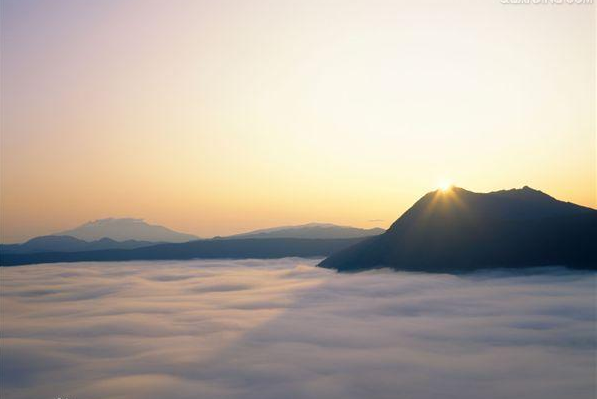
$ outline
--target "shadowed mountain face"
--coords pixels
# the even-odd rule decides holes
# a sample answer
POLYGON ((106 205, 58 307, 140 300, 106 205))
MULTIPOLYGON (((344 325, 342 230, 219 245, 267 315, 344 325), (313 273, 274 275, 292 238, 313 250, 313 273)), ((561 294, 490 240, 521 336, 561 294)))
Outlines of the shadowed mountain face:
POLYGON ((93 241, 107 238, 118 241, 135 240, 157 242, 185 242, 198 239, 197 236, 177 232, 162 226, 148 224, 141 219, 125 218, 107 218, 86 223, 74 229, 61 232, 55 235, 69 236, 88 241, 93 241))
POLYGON ((156 242, 132 240, 120 241, 116 241, 105 237, 99 240, 89 242, 69 236, 41 236, 32 239, 22 244, 0 245, 0 254, 16 253, 63 252, 88 251, 108 249, 132 249, 157 244, 156 242))
POLYGON ((385 234, 371 238, 333 255, 321 262, 321 266, 346 271, 385 267, 392 267, 396 269, 445 272, 471 270, 490 267, 516 267, 550 265, 561 265, 583 268, 597 269, 597 256, 594 244, 597 240, 597 210, 559 201, 539 191, 526 187, 522 189, 506 190, 489 193, 476 193, 455 187, 446 191, 436 191, 426 194, 396 221, 385 234))
POLYGON ((316 223, 304 224, 306 225, 276 227, 276 228, 258 230, 246 233, 223 237, 222 239, 259 238, 298 238, 321 239, 333 239, 352 238, 367 237, 381 234, 386 230, 379 228, 364 229, 347 226, 340 226, 332 224, 316 223))

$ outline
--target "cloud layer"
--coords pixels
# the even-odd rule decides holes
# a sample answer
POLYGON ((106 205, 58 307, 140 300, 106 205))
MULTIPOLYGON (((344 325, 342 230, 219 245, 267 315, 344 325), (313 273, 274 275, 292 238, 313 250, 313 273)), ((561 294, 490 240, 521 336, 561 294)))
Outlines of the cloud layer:
POLYGON ((531 270, 517 274, 498 272, 458 276, 380 271, 348 275, 317 268, 314 260, 286 259, 272 260, 55 264, 2 269, 2 335, 0 369, 2 398, 67 397, 71 399, 228 398, 270 399, 285 398, 394 398, 409 399, 446 398, 595 398, 596 297, 595 274, 570 272, 563 269, 531 270))

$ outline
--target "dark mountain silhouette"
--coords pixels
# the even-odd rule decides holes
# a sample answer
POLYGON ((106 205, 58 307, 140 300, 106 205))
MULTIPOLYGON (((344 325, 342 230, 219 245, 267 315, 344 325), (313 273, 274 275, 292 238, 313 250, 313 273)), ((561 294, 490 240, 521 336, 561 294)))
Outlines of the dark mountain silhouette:
POLYGON ((105 237, 99 240, 89 242, 69 236, 40 236, 21 244, 0 245, 0 253, 23 253, 46 252, 66 252, 85 251, 107 249, 129 249, 138 248, 146 246, 159 244, 155 242, 131 240, 121 241, 116 241, 105 237))
POLYGON ((558 265, 580 268, 597 269, 597 210, 557 200, 545 193, 526 187, 520 189, 506 190, 488 193, 476 193, 455 187, 444 192, 438 190, 427 194, 418 201, 395 222, 386 233, 363 241, 325 259, 320 266, 347 271, 386 267, 404 270, 439 272, 467 271, 481 268, 498 267, 520 267, 558 265))
POLYGON ((367 237, 381 234, 386 230, 379 228, 364 229, 347 226, 340 226, 332 224, 320 223, 310 223, 310 224, 291 226, 285 226, 258 230, 240 234, 224 237, 217 237, 223 239, 256 238, 300 238, 321 239, 350 238, 367 237))
POLYGON ((186 242, 199 239, 197 236, 177 232, 162 226, 148 224, 141 219, 127 218, 107 218, 88 222, 74 229, 57 233, 54 235, 69 236, 87 241, 93 241, 107 238, 118 241, 136 240, 140 241, 161 242, 186 242))
POLYGON ((260 258, 305 257, 323 257, 348 247, 362 240, 364 238, 335 239, 260 238, 262 239, 225 239, 198 240, 185 243, 163 244, 134 249, 125 250, 121 249, 77 252, 53 252, 18 254, 14 253, 0 253, 0 265, 8 266, 43 263, 91 261, 160 260, 181 260, 199 258, 260 258))

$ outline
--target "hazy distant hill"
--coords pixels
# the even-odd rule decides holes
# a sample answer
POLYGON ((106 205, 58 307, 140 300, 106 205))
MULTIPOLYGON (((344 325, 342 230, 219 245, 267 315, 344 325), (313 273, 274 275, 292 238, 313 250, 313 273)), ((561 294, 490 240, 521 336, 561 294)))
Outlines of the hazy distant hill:
POLYGON ((217 237, 224 239, 257 238, 299 238, 322 239, 353 238, 366 237, 382 234, 385 230, 380 228, 365 229, 346 226, 340 226, 332 224, 318 223, 312 223, 303 225, 275 227, 267 229, 263 229, 225 237, 217 237))
POLYGON ((89 242, 69 236, 40 236, 21 244, 0 245, 0 253, 23 253, 46 252, 64 252, 87 251, 107 249, 132 249, 157 244, 156 242, 142 241, 135 240, 117 241, 107 238, 103 238, 99 240, 89 242))
POLYGON ((93 241, 107 238, 118 241, 134 240, 156 242, 185 242, 198 239, 198 237, 190 234, 180 233, 159 225, 151 225, 145 222, 141 219, 127 218, 107 218, 88 222, 74 229, 54 234, 56 235, 73 237, 87 241, 93 241))
POLYGON ((259 239, 221 239, 199 240, 183 243, 163 244, 128 250, 109 250, 74 252, 29 253, 25 254, 5 253, 0 253, 0 265, 5 266, 20 265, 40 263, 91 261, 159 260, 179 260, 199 258, 261 258, 306 257, 323 257, 352 245, 364 239, 362 238, 338 239, 265 238, 259 239))
MULTIPOLYGON (((134 249, 169 242, 174 240, 195 241, 197 237, 173 232, 160 226, 151 226, 137 219, 105 219, 86 224, 76 229, 64 232, 84 237, 91 237, 103 234, 110 234, 114 237, 142 236, 161 237, 161 242, 134 240, 119 241, 106 237, 97 240, 89 241, 68 235, 55 235, 36 237, 22 244, 0 245, 0 253, 7 254, 53 252, 73 252, 120 249, 134 249)), ((309 239, 338 239, 367 237, 383 233, 384 229, 363 229, 325 224, 312 223, 307 225, 281 227, 261 230, 229 237, 218 237, 217 239, 235 240, 242 239, 302 238, 309 239)), ((233 246, 228 246, 231 250, 234 251, 233 246)), ((321 255, 328 255, 327 251, 321 255)), ((229 255, 223 253, 224 258, 229 255)))
POLYGON ((488 193, 476 193, 455 187, 445 192, 437 191, 428 193, 418 201, 394 223, 386 233, 366 240, 327 258, 319 265, 344 271, 368 269, 387 266, 403 270, 440 271, 462 271, 490 267, 516 267, 550 265, 563 265, 597 270, 597 210, 557 200, 542 192, 529 188, 506 190, 488 193))

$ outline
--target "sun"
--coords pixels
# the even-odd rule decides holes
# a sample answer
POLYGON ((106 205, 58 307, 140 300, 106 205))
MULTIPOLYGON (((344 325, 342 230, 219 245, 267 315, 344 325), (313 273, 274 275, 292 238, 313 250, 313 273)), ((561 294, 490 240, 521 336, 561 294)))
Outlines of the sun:
POLYGON ((452 182, 449 180, 443 179, 445 180, 441 180, 438 184, 438 189, 442 191, 443 192, 449 191, 452 187, 452 182))

